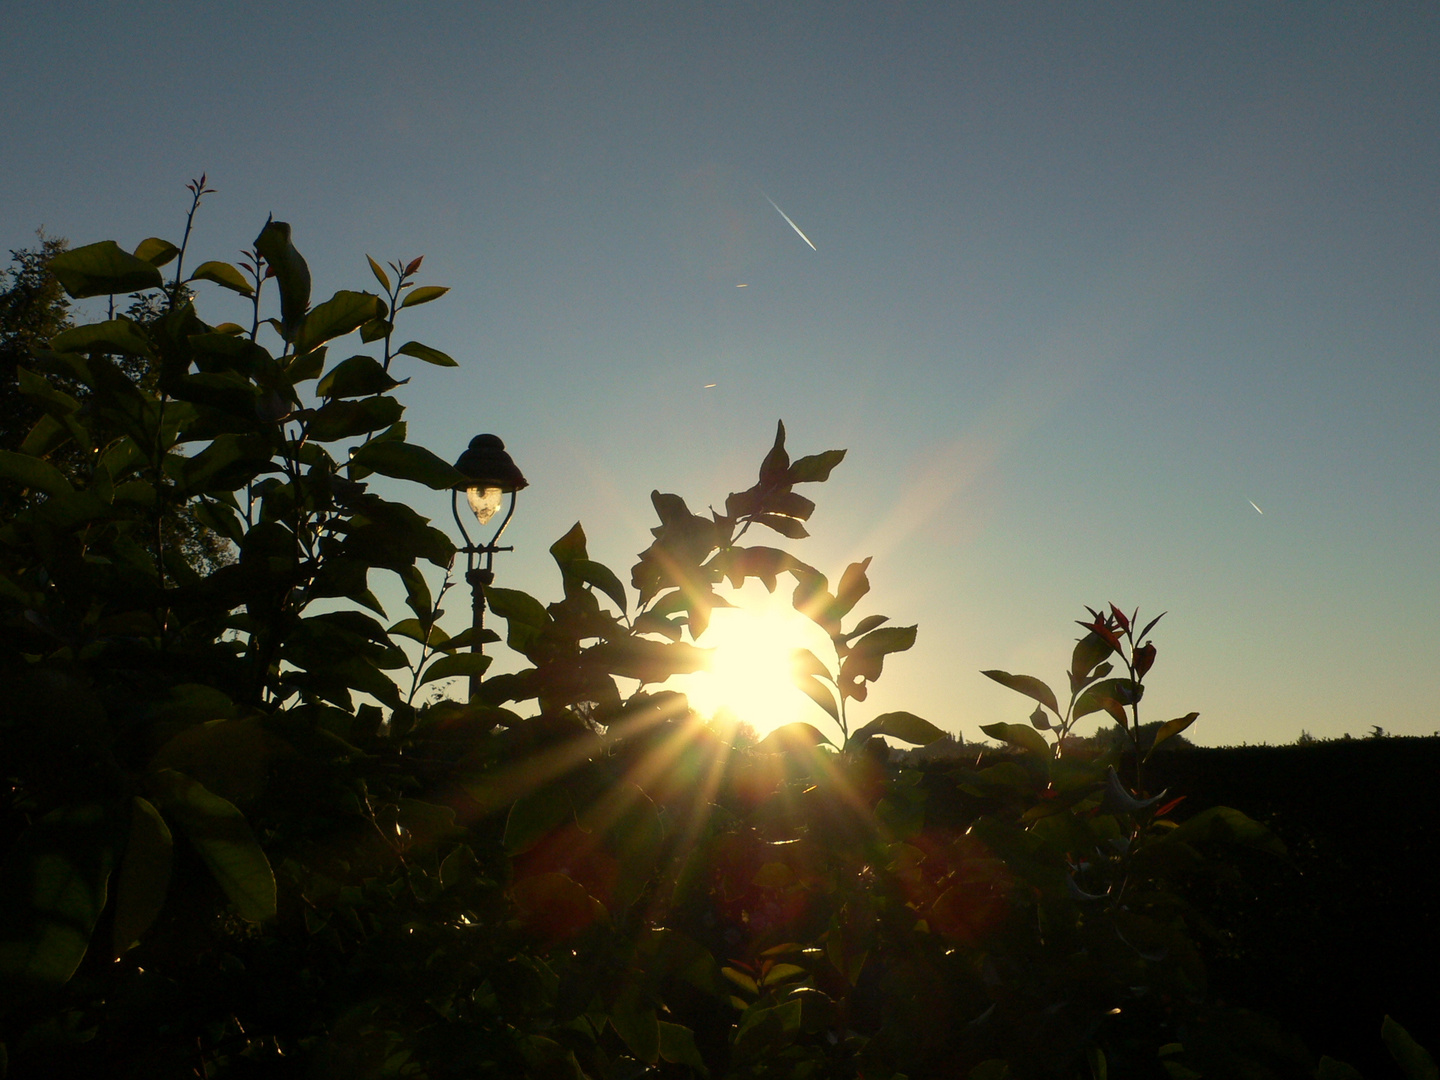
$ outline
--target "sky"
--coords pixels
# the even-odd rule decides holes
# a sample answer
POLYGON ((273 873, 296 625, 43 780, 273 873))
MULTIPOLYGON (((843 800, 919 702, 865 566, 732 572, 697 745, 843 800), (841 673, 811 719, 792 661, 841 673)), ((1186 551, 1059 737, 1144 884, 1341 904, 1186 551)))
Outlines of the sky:
MULTIPOLYGON (((461 369, 405 369, 411 438, 451 459, 477 431, 500 433, 529 481, 496 567, 500 584, 558 598, 548 546, 580 519, 596 556, 626 577, 654 522, 650 490, 678 492, 697 510, 749 486, 782 418, 793 454, 848 449, 795 553, 835 578, 849 561, 875 556, 862 608, 920 628, 915 649, 893 659, 857 717, 903 708, 973 740, 981 724, 1025 719, 1027 702, 979 675, 989 667, 1037 675, 1060 687, 1085 604, 1162 612, 1145 719, 1200 713, 1193 741, 1218 745, 1440 729, 1440 567, 1440 5, 1426 4, 367 3, 127 4, 13 0, 1 15, 0 248, 30 246, 37 226, 76 243, 180 236, 190 179, 204 170, 212 186, 192 238, 193 260, 237 257, 269 215, 291 222, 322 298, 338 288, 373 288, 364 260, 426 257, 420 281, 452 287, 445 299, 417 310, 405 333, 457 357, 461 369)), ((200 315, 215 323, 240 313, 221 290, 199 285, 200 315)), ((413 488, 405 497, 449 528, 446 498, 413 488)))

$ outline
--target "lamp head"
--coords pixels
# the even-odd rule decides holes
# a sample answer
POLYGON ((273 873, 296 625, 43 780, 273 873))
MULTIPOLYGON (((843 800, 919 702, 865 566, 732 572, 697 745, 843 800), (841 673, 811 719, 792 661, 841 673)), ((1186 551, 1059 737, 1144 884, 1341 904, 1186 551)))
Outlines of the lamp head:
POLYGON ((465 478, 454 485, 455 491, 464 491, 470 506, 480 524, 485 525, 500 508, 504 493, 513 493, 528 486, 528 482, 505 450, 503 441, 494 434, 483 434, 475 436, 456 462, 455 467, 465 478))

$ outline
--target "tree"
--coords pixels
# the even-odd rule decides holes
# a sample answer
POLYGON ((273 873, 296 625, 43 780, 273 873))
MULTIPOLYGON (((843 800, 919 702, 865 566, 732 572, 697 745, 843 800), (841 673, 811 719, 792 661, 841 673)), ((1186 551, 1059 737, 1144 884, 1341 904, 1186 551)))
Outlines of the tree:
MULTIPOLYGON (((1017 760, 932 776, 887 764, 880 738, 926 745, 943 733, 912 713, 855 716, 888 658, 911 647, 917 630, 855 612, 869 591, 866 559, 834 581, 782 548, 742 542, 752 531, 799 541, 815 504, 795 488, 826 481, 844 451, 790 457, 782 424, 753 484, 702 515, 673 493, 651 494, 659 522, 630 582, 590 558, 579 523, 552 545, 562 596, 548 605, 518 590, 487 590, 522 670, 488 675, 493 632, 448 634, 441 624, 456 548, 407 505, 371 490, 376 475, 444 491, 464 479, 445 460, 406 439, 398 364, 456 365, 435 347, 394 338, 407 310, 447 291, 418 281, 421 259, 368 264, 383 293, 343 290, 312 306, 310 273, 287 224, 270 220, 240 266, 208 261, 183 277, 185 243, 89 244, 50 261, 71 298, 165 290, 155 318, 118 316, 65 329, 37 348, 19 389, 42 413, 18 449, 0 450, 0 481, 17 499, 0 526, 0 762, 0 1035, 16 1075, 245 1076, 1003 1076, 1134 1075, 1165 1060, 1210 1068, 1184 1027, 1206 1004, 1183 905, 1172 888, 1218 839, 1273 847, 1266 831, 1231 809, 1176 826, 1156 799, 1100 761, 1071 760, 1039 730, 1002 725, 1017 760), (752 743, 656 685, 705 662, 697 640, 725 589, 754 578, 779 588, 830 637, 835 659, 797 654, 798 680, 826 716, 752 743), (163 522, 183 511, 238 549, 232 564, 199 568, 169 541, 163 522), (254 301, 252 326, 205 324, 185 288, 208 280, 254 301), (469 701, 428 700, 427 686, 472 674, 483 678, 469 701), (385 573, 399 579, 407 611, 391 621, 371 583, 385 573), (328 345, 352 334, 371 350, 333 363, 328 345), (54 457, 69 442, 88 451, 68 472, 54 457)), ((1131 725, 1154 646, 1121 645, 1114 621, 1098 616, 1075 654, 1073 693, 1131 725), (1103 682, 1112 653, 1130 663, 1130 687, 1103 682)))
POLYGON ((0 448, 17 450, 41 413, 39 408, 20 394, 17 369, 28 360, 32 346, 41 345, 70 325, 70 304, 59 284, 48 269, 51 259, 68 247, 66 239, 46 236, 43 231, 37 232, 38 247, 11 250, 11 266, 0 275, 0 448))

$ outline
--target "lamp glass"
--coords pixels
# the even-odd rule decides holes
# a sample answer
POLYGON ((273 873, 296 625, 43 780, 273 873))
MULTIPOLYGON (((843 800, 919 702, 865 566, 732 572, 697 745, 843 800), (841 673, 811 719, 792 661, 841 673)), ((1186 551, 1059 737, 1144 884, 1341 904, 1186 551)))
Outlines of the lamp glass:
POLYGON ((466 489, 467 501, 478 522, 483 526, 488 523, 501 507, 503 496, 503 489, 495 486, 473 486, 466 489))

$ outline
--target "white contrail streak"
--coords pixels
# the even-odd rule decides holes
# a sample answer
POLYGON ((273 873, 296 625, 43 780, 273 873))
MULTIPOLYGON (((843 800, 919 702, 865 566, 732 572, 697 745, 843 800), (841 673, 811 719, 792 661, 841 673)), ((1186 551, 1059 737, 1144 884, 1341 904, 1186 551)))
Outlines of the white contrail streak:
POLYGON ((1254 500, 1247 500, 1250 504, 1257 512, 1263 516, 1263 511, 1252 501, 1254 500))
POLYGON ((811 249, 818 252, 818 250, 814 244, 803 232, 799 227, 768 195, 761 191, 762 196, 764 196, 770 204, 782 217, 811 249))

